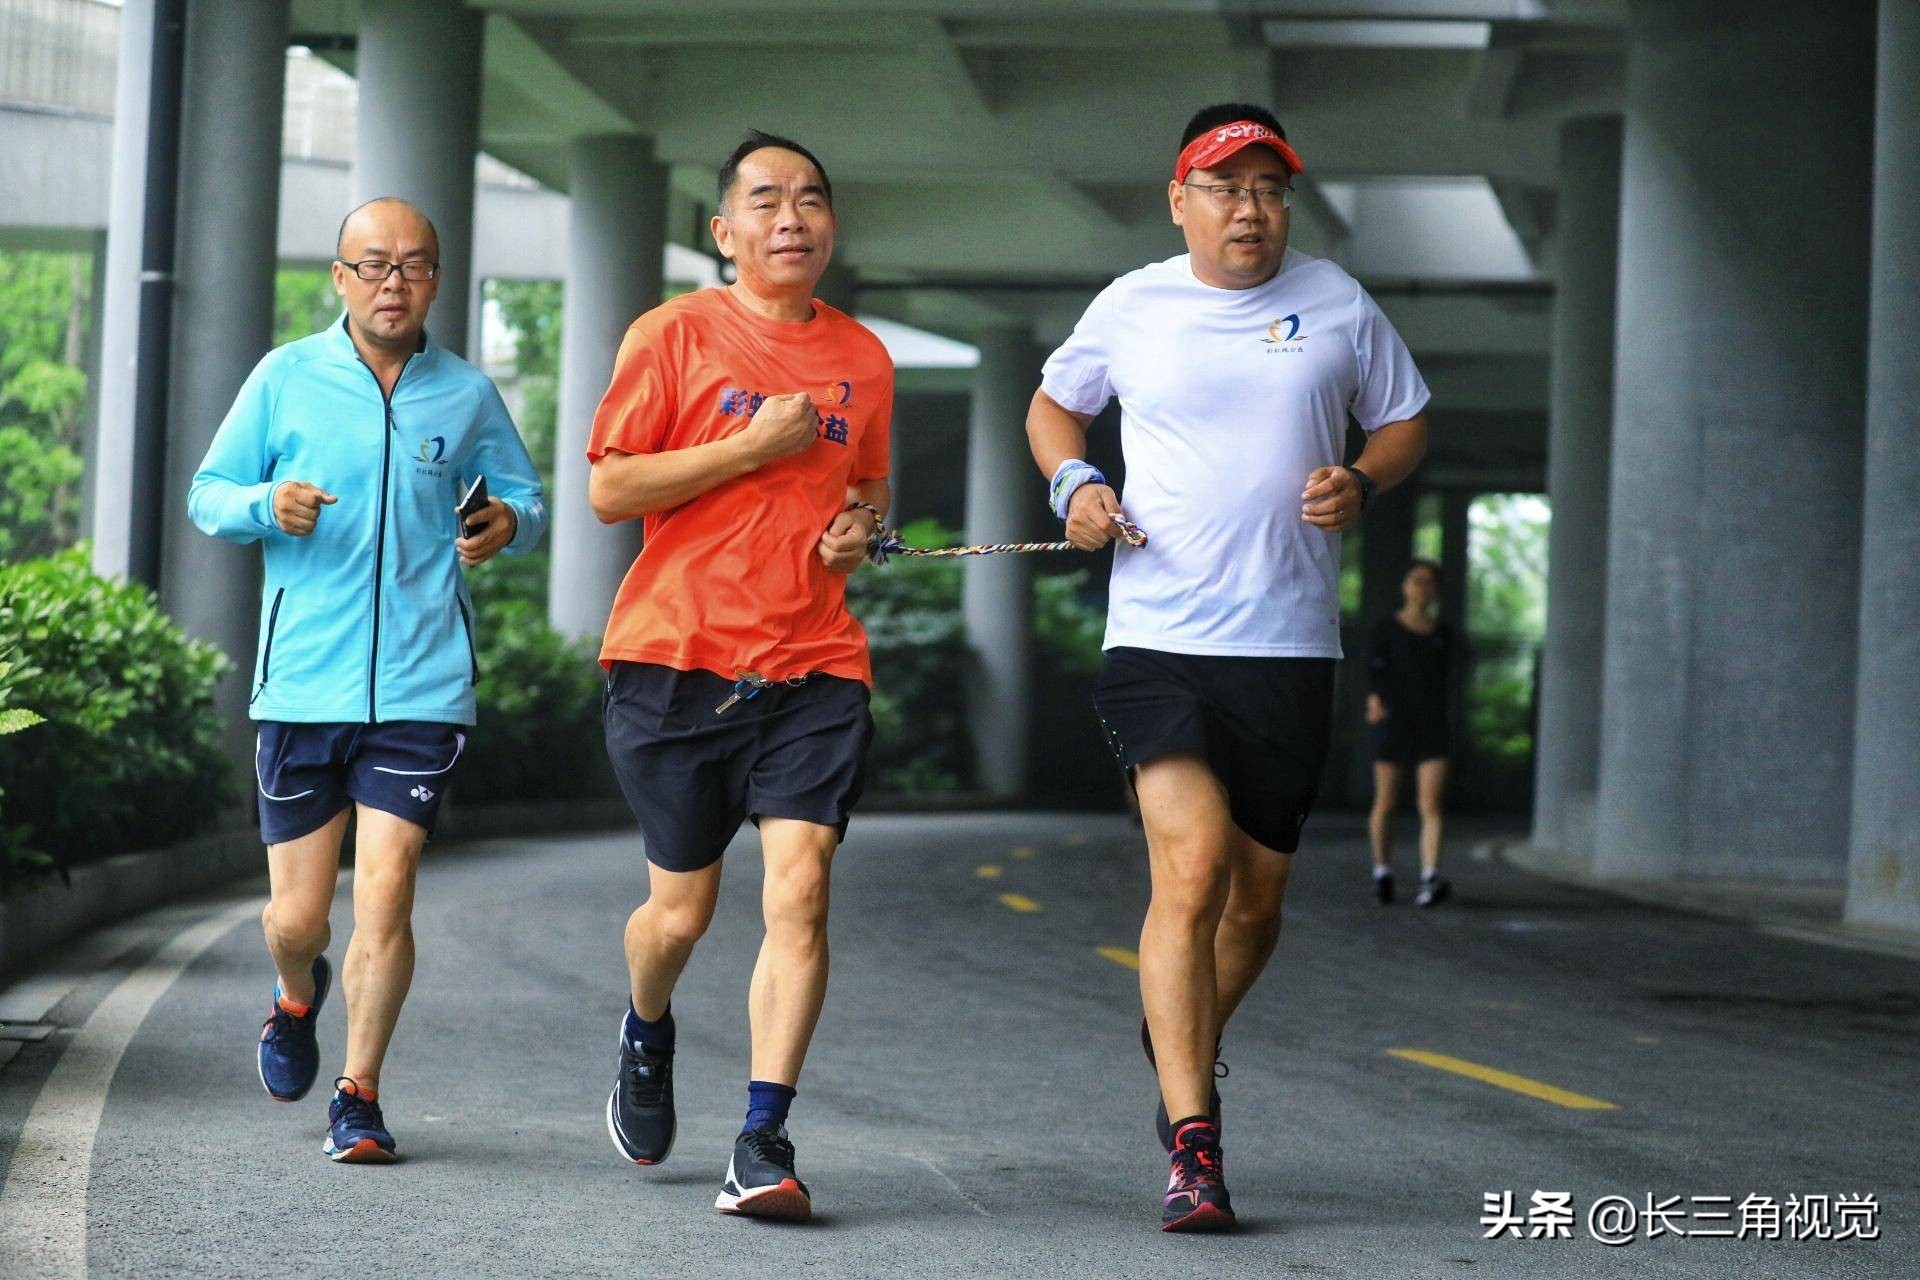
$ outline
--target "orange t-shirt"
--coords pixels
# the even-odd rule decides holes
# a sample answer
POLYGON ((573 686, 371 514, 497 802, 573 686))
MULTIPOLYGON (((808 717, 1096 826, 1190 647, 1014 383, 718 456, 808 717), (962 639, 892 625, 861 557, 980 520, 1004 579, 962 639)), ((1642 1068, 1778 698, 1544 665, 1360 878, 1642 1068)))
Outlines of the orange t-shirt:
POLYGON ((668 301, 633 322, 618 353, 612 382, 595 415, 587 455, 593 463, 611 451, 644 455, 686 449, 743 431, 764 397, 806 390, 820 415, 817 439, 803 454, 782 458, 644 520, 644 545, 614 601, 600 656, 603 666, 622 659, 734 676, 748 670, 774 680, 815 673, 872 681, 866 635, 844 604, 846 576, 829 572, 817 553, 819 538, 846 505, 849 484, 887 476, 894 368, 878 337, 843 312, 816 301, 814 318, 802 323, 777 322, 747 310, 723 288, 708 288, 668 301))

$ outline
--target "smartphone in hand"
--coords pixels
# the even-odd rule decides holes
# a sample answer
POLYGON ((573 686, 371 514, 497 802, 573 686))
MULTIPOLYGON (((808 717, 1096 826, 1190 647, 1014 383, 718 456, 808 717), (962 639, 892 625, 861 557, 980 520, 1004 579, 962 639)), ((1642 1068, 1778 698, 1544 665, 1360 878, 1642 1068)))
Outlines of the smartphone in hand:
POLYGON ((484 474, 475 478, 458 507, 457 512, 460 518, 460 536, 464 538, 471 537, 486 526, 485 522, 476 526, 469 523, 469 519, 485 510, 490 502, 484 474))

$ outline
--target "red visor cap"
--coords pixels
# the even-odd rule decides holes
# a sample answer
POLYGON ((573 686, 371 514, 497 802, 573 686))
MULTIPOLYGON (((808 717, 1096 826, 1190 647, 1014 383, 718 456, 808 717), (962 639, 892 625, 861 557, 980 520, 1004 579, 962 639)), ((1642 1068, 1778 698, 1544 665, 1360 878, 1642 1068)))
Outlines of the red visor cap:
POLYGON ((1249 145, 1266 145, 1278 155, 1292 174, 1304 172, 1298 155, 1288 142, 1270 129, 1256 122, 1243 120, 1209 130, 1195 138, 1181 152, 1176 163, 1175 181, 1183 183, 1194 168, 1211 169, 1249 145))

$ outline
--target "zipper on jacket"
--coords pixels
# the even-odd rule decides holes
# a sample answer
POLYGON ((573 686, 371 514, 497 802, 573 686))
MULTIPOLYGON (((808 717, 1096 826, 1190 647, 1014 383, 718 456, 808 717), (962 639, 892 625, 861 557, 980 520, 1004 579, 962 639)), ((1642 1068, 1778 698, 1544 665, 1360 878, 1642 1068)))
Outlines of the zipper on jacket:
POLYGON ((458 605, 469 649, 472 682, 476 687, 480 678, 480 671, 477 660, 477 649, 469 611, 464 600, 456 595, 456 604, 458 605))
MULTIPOLYGON (((388 500, 391 442, 397 428, 393 418, 392 394, 380 385, 378 376, 361 357, 361 361, 374 379, 383 401, 382 469, 378 512, 376 526, 376 557, 374 570, 373 623, 368 676, 368 723, 377 723, 376 695, 383 578, 384 544, 388 500)), ((411 355, 394 382, 394 390, 415 358, 411 355)))
POLYGON ((255 702, 264 690, 270 676, 271 649, 277 625, 277 618, 285 592, 285 586, 277 589, 270 611, 268 627, 263 648, 260 680, 255 692, 249 703, 250 707, 255 702))

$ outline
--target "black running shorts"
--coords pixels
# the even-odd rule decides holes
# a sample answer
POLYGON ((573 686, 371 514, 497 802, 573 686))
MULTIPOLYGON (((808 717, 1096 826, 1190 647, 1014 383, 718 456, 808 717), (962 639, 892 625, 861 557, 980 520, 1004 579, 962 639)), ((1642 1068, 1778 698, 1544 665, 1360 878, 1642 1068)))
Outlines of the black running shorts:
POLYGON ((842 836, 863 789, 866 759, 873 731, 868 688, 858 680, 816 675, 799 684, 777 684, 718 713, 735 683, 711 672, 620 661, 607 674, 604 710, 605 741, 617 780, 642 832, 647 860, 669 871, 696 871, 715 863, 746 818, 789 818, 837 828, 842 836))
POLYGON ((1429 760, 1449 758, 1452 753, 1450 731, 1446 716, 1409 710, 1390 713, 1388 719, 1369 727, 1373 756, 1376 762, 1412 767, 1429 760))
POLYGON ((1095 705, 1114 754, 1131 779, 1138 766, 1171 753, 1192 753, 1203 757, 1226 789, 1233 823, 1260 845, 1292 854, 1319 787, 1328 754, 1333 700, 1333 659, 1201 656, 1125 647, 1106 650, 1096 686, 1095 705))

